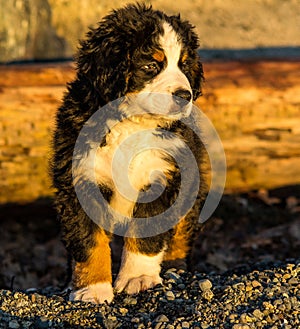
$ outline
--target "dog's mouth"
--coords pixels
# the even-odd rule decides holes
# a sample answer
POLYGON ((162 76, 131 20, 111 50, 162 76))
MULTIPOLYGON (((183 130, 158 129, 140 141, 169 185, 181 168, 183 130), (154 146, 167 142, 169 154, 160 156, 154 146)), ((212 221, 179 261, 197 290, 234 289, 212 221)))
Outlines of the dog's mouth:
POLYGON ((172 116, 176 115, 174 116, 187 117, 191 112, 192 106, 192 102, 176 96, 172 96, 172 103, 170 106, 168 115, 172 116))

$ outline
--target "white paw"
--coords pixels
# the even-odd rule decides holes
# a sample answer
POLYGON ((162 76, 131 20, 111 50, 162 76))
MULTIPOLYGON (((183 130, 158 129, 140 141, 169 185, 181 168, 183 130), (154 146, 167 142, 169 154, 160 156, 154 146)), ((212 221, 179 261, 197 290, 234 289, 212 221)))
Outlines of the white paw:
POLYGON ((135 294, 141 291, 143 291, 162 283, 162 280, 159 274, 161 269, 160 264, 163 258, 164 251, 161 252, 153 256, 149 256, 144 254, 139 253, 135 253, 128 251, 124 247, 122 257, 122 262, 120 270, 114 286, 117 292, 125 291, 129 294, 135 294))
POLYGON ((118 277, 115 283, 115 288, 117 292, 125 291, 126 293, 131 294, 135 294, 153 287, 159 284, 162 284, 162 280, 159 275, 151 275, 153 276, 146 275, 142 275, 134 278, 118 277))
POLYGON ((70 295, 69 300, 72 301, 80 301, 89 302, 97 304, 101 304, 105 302, 105 301, 109 303, 113 300, 114 295, 113 294, 113 290, 112 285, 108 282, 102 282, 94 284, 88 286, 72 292, 70 295))

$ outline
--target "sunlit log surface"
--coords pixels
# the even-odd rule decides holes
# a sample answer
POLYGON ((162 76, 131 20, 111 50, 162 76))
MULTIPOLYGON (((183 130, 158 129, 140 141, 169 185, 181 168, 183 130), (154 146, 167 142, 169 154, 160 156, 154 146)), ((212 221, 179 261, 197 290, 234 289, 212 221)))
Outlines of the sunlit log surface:
MULTIPOLYGON (((197 104, 213 122, 223 142, 227 159, 227 174, 226 191, 237 191, 261 188, 270 188, 300 183, 300 61, 282 61, 204 62, 206 80, 204 87, 204 97, 200 98, 197 104)), ((39 198, 48 197, 53 194, 48 173, 48 160, 51 155, 50 141, 54 125, 54 116, 65 89, 65 83, 74 77, 74 69, 71 63, 35 64, 0 66, 0 203, 15 202, 28 202, 39 198)))

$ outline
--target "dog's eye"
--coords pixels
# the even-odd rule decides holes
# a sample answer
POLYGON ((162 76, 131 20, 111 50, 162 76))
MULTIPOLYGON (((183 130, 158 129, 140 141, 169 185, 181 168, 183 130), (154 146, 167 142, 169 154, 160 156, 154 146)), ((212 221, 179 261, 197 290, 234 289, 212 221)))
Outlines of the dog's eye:
POLYGON ((157 64, 158 63, 152 62, 142 66, 142 69, 145 73, 155 75, 153 74, 157 74, 159 70, 159 68, 157 64))

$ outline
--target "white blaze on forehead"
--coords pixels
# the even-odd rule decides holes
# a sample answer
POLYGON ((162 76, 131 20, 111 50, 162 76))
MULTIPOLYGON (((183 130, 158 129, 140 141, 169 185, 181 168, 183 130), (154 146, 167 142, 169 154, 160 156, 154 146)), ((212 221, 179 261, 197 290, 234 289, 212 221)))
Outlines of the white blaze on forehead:
MULTIPOLYGON (((138 93, 138 97, 136 99, 138 105, 152 113, 169 115, 173 115, 174 105, 174 98, 163 97, 160 95, 173 95, 178 90, 188 90, 192 95, 192 89, 189 81, 186 75, 182 71, 179 66, 180 57, 183 45, 180 36, 169 23, 163 22, 162 26, 164 34, 160 35, 159 42, 161 48, 164 54, 167 64, 155 78, 146 83, 144 88, 138 93)), ((191 107, 185 106, 184 111, 179 112, 176 114, 177 118, 190 115, 191 107)))
POLYGON ((167 59, 168 67, 172 66, 172 67, 176 66, 177 67, 180 57, 182 45, 178 39, 178 35, 170 24, 164 21, 163 26, 164 33, 160 38, 160 44, 164 52, 167 59))

